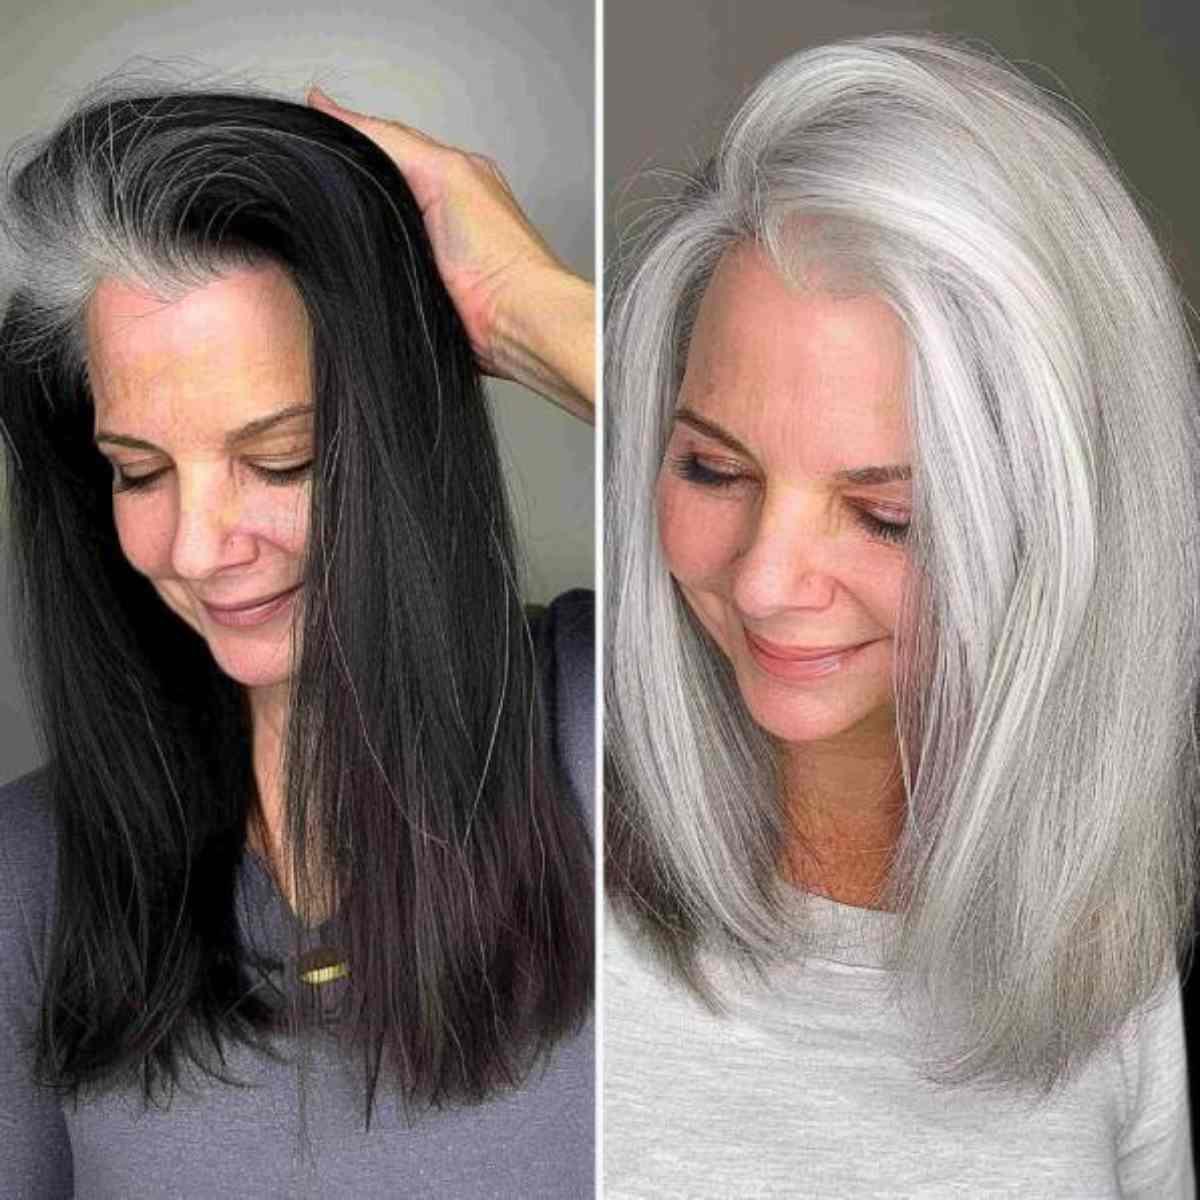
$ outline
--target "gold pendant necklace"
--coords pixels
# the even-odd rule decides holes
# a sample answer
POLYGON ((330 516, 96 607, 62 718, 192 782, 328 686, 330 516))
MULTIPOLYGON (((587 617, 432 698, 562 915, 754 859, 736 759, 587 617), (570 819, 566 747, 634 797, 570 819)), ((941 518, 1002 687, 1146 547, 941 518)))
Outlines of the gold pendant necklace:
POLYGON ((300 955, 298 962, 298 974, 301 981, 313 986, 318 986, 348 976, 350 969, 348 964, 335 949, 328 947, 320 947, 300 955))

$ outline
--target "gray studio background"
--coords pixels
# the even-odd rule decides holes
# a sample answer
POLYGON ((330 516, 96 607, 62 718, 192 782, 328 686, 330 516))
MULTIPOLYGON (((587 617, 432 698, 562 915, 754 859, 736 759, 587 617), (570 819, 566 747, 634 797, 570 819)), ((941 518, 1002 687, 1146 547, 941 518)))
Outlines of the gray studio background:
MULTIPOLYGON (((305 86, 315 81, 346 107, 399 119, 451 144, 488 154, 501 165, 519 199, 560 257, 585 278, 594 278, 594 11, 592 0, 510 0, 502 5, 473 0, 344 0, 333 6, 314 0, 159 0, 102 0, 85 6, 66 0, 0 0, 0 152, 6 154, 20 137, 47 131, 85 88, 118 69, 152 70, 157 63, 191 78, 211 74, 217 82, 244 79, 302 102, 305 86)), ((516 385, 490 381, 494 414, 528 561, 528 599, 542 603, 571 586, 593 586, 593 434, 587 426, 516 385)), ((40 761, 13 660, 6 595, 0 602, 0 783, 34 767, 40 761)), ((7 559, 0 541, 0 589, 7 589, 7 559)))
POLYGON ((838 38, 884 32, 930 31, 982 39, 1010 59, 1043 68, 1034 75, 1044 85, 1058 84, 1091 117, 1142 202, 1194 305, 1200 304, 1200 4, 1195 0, 690 0, 604 0, 604 112, 605 262, 611 265, 618 238, 658 195, 670 194, 677 184, 650 169, 688 169, 707 158, 741 98, 768 68, 792 52, 838 38))

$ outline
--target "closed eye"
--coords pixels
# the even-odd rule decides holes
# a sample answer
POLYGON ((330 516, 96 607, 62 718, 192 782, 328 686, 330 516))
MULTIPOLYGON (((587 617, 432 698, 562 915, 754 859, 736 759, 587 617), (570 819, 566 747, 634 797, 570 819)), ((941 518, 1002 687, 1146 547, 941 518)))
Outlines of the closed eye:
POLYGON ((253 471, 267 482, 279 486, 298 481, 310 474, 314 461, 310 459, 304 462, 288 467, 270 468, 254 463, 246 463, 253 471))
MULTIPOLYGON (((311 473, 313 462, 312 458, 301 463, 286 467, 270 468, 257 463, 247 462, 246 466, 263 481, 274 486, 285 486, 301 480, 311 473)), ((114 493, 143 490, 152 487, 170 468, 164 467, 142 474, 128 474, 118 465, 113 463, 114 474, 113 489, 114 493)))
POLYGON ((736 464, 730 464, 730 469, 721 470, 715 469, 694 453, 688 453, 671 457, 670 466, 679 477, 689 482, 713 488, 728 487, 749 478, 744 471, 736 469, 736 464))
POLYGON ((894 544, 903 543, 907 538, 910 524, 908 520, 893 521, 884 519, 871 511, 854 506, 856 518, 862 527, 873 537, 894 544))
POLYGON ((113 486, 114 493, 145 489, 149 487, 164 474, 168 468, 164 467, 147 473, 136 475, 127 474, 120 466, 114 463, 113 468, 114 475, 113 486))
MULTIPOLYGON (((712 489, 727 489, 744 482, 753 480, 754 476, 744 471, 736 460, 728 460, 728 469, 717 469, 694 452, 669 457, 669 465, 678 476, 688 482, 712 489)), ((898 519, 889 519, 872 510, 851 503, 850 507, 855 521, 874 539, 895 545, 903 543, 907 539, 910 521, 899 510, 894 510, 898 519)))

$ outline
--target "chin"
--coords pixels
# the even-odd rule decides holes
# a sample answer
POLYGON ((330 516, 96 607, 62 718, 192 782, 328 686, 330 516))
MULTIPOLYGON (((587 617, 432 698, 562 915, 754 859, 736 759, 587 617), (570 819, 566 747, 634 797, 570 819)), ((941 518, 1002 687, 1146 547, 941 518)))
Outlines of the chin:
POLYGON ((231 648, 216 646, 211 639, 209 645, 216 663, 223 673, 247 688, 267 688, 286 683, 291 678, 292 670, 286 646, 282 650, 277 646, 258 648, 231 648))
POLYGON ((250 689, 271 688, 288 682, 293 672, 292 657, 293 625, 298 618, 296 609, 282 613, 256 627, 230 628, 205 619, 199 610, 185 598, 161 588, 160 594, 169 607, 205 641, 216 665, 228 677, 250 689))
POLYGON ((856 731, 862 731, 878 723, 882 707, 830 704, 818 704, 810 702, 778 701, 755 694, 749 694, 744 687, 742 693, 751 716, 760 727, 780 741, 797 744, 829 741, 856 731))
POLYGON ((252 630, 231 630, 218 627, 205 629, 201 631, 216 664, 221 671, 232 679, 248 688, 270 688, 287 682, 293 674, 292 648, 292 631, 289 623, 281 623, 281 627, 252 630))
POLYGON ((743 700, 755 723, 781 742, 799 744, 829 741, 851 735, 894 734, 895 720, 890 671, 877 678, 849 675, 801 684, 772 678, 751 660, 735 662, 735 672, 743 700))

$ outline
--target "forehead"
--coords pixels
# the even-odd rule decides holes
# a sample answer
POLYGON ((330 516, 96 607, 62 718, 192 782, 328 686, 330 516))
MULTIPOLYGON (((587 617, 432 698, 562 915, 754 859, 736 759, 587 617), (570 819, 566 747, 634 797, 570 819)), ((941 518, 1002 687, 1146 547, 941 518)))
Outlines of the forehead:
POLYGON ((742 244, 724 254, 701 301, 691 340, 679 401, 731 431, 759 456, 784 460, 821 474, 852 467, 910 462, 910 451, 906 411, 908 349, 904 326, 884 299, 870 294, 847 296, 790 287, 759 248, 742 244))
POLYGON ((304 398, 309 382, 309 327, 304 305, 285 271, 273 265, 238 269, 175 300, 165 300, 137 284, 107 277, 96 287, 85 314, 88 366, 98 426, 128 419, 143 428, 151 425, 159 433, 182 422, 197 432, 210 428, 231 428, 278 408, 284 398, 295 404, 304 398))

